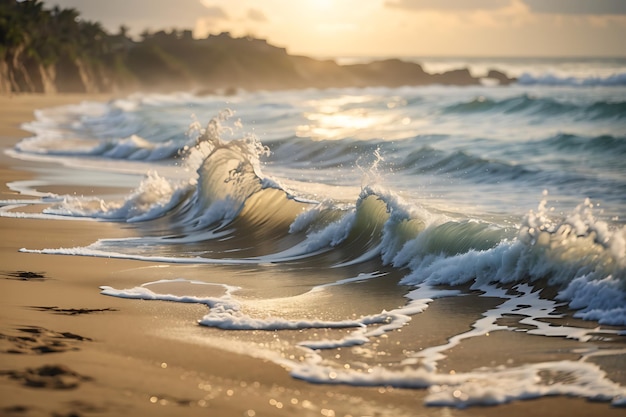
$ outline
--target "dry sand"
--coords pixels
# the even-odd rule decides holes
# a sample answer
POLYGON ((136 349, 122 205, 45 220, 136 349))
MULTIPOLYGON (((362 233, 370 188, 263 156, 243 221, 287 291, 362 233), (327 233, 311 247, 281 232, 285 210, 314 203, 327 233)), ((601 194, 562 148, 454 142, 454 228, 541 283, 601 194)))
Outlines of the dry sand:
MULTIPOLYGON (((132 235, 133 229, 105 222, 19 219, 0 217, 0 416, 403 416, 525 416, 530 415, 553 416, 624 415, 624 411, 603 403, 592 403, 583 399, 555 397, 491 407, 474 407, 463 410, 423 406, 425 391, 316 385, 291 378, 286 370, 270 362, 218 348, 222 332, 215 329, 201 329, 188 317, 201 317, 207 307, 159 302, 130 301, 100 295, 99 285, 123 287, 146 282, 132 277, 148 273, 161 278, 175 273, 145 262, 21 253, 20 248, 70 247, 92 243, 99 237, 132 235), (197 338, 168 337, 167 332, 199 334, 213 343, 199 343, 197 338)), ((19 128, 20 123, 33 119, 33 109, 77 102, 86 99, 107 100, 108 96, 47 95, 0 96, 0 147, 3 151, 28 134, 19 128)), ((14 160, 0 153, 0 200, 26 199, 7 187, 6 183, 35 177, 37 163, 14 160)), ((457 366, 471 368, 472 359, 483 355, 484 342, 477 340, 466 345, 456 356, 457 366)), ((418 318, 421 325, 435 329, 446 324, 441 320, 444 303, 434 305, 418 318)), ((517 346, 516 334, 498 334, 500 350, 505 351, 517 346)), ((555 339, 553 350, 567 344, 555 339)))

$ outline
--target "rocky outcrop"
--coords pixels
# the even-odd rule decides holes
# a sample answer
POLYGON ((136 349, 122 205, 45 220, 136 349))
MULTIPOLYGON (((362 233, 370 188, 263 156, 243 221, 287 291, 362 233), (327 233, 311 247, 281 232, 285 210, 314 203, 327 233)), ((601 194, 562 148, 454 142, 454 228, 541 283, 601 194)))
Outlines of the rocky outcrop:
POLYGON ((11 93, 92 93, 111 92, 118 89, 116 83, 111 74, 104 66, 90 63, 79 59, 62 58, 56 64, 45 66, 32 59, 21 59, 20 55, 16 54, 0 62, 0 93, 6 94, 11 93))
POLYGON ((490 79, 497 81, 499 85, 508 85, 516 81, 516 80, 517 79, 508 77, 507 75, 499 71, 495 70, 490 70, 486 76, 485 78, 490 79))
MULTIPOLYGON (((19 48, 6 52, 0 64, 0 92, 29 92, 46 93, 51 92, 92 93, 141 90, 166 92, 176 90, 219 91, 298 88, 322 88, 378 86, 393 87, 436 84, 453 85, 477 85, 482 81, 465 68, 437 74, 426 73, 420 64, 396 59, 389 59, 360 64, 340 65, 332 60, 319 60, 307 57, 289 55, 284 48, 275 47, 262 40, 247 38, 232 38, 223 34, 200 40, 176 37, 169 34, 160 33, 139 43, 126 42, 122 48, 103 58, 71 58, 66 55, 57 58, 54 63, 46 66, 29 57, 19 48)), ((487 77, 494 79, 502 86, 514 81, 501 72, 491 70, 487 77)))
POLYGON ((21 46, 5 52, 2 69, 2 80, 0 85, 9 87, 9 92, 32 92, 36 90, 36 86, 31 77, 29 71, 28 59, 24 55, 24 47, 21 46))
MULTIPOLYGON (((121 27, 118 34, 109 34, 99 22, 92 22, 81 18, 77 9, 46 8, 40 0, 11 0, 0 2, 0 93, 49 93, 53 92, 85 93, 147 91, 165 92, 175 90, 226 91, 268 89, 354 87, 379 86, 395 87, 434 84, 474 85, 481 81, 464 68, 439 74, 429 74, 417 63, 393 59, 343 66, 332 60, 319 60, 307 57, 289 55, 286 49, 269 44, 266 40, 249 37, 234 38, 227 32, 201 39, 194 39, 191 30, 143 31, 140 42, 127 37, 127 28, 121 27)), ((493 70, 489 76, 501 85, 513 81, 501 73, 493 70)))
POLYGON ((432 79, 433 83, 447 85, 460 85, 458 86, 475 85, 480 84, 480 79, 472 76, 468 68, 464 68, 462 69, 458 69, 438 74, 434 74, 431 79, 432 79))

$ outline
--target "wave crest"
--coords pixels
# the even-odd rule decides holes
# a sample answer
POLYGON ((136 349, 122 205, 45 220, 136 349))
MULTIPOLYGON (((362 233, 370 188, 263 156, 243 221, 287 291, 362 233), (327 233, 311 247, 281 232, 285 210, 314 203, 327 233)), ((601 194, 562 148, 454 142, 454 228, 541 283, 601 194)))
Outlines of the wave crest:
POLYGON ((552 116, 569 115, 586 120, 607 120, 611 119, 620 120, 626 117, 626 101, 599 101, 583 104, 561 101, 552 98, 536 97, 526 94, 499 100, 480 96, 468 101, 452 104, 442 109, 443 114, 478 114, 487 113, 510 114, 520 114, 530 116, 552 116))
MULTIPOLYGON (((116 206, 99 205, 90 215, 129 221, 158 220, 159 233, 144 240, 147 246, 171 247, 168 255, 192 257, 199 262, 283 262, 298 259, 336 267, 373 261, 410 271, 401 282, 411 285, 470 285, 478 289, 486 284, 534 283, 545 279, 560 291, 560 296, 578 310, 579 316, 611 323, 626 323, 626 317, 616 313, 626 302, 626 228, 612 227, 594 217, 592 204, 588 200, 569 215, 559 219, 543 200, 537 211, 531 211, 516 228, 463 217, 454 218, 405 201, 392 191, 378 185, 364 186, 353 206, 326 200, 320 203, 300 201, 274 181, 263 176, 259 159, 269 151, 253 135, 227 141, 223 140, 224 121, 232 116, 232 112, 225 112, 189 136, 194 145, 184 149, 183 159, 189 167, 196 167, 195 178, 175 184, 152 173, 123 203, 116 206), (176 245, 185 245, 185 250, 176 250, 176 245), (622 288, 611 293, 605 288, 622 288)), ((448 165, 467 162, 467 155, 455 154, 443 159, 439 169, 448 165)), ((112 251, 120 249, 113 242, 99 242, 98 251, 109 245, 112 251)), ((63 212, 68 206, 67 200, 57 213, 77 215, 78 210, 63 212)), ((89 215, 90 208, 80 207, 82 215, 89 215)), ((420 160, 413 154, 409 160, 420 160)), ((478 163, 470 159, 470 167, 478 163)))
POLYGON ((539 85, 562 86, 622 86, 626 85, 626 73, 618 73, 603 77, 597 76, 582 77, 566 76, 565 77, 552 74, 535 75, 528 73, 524 73, 517 78, 517 83, 524 85, 539 85))

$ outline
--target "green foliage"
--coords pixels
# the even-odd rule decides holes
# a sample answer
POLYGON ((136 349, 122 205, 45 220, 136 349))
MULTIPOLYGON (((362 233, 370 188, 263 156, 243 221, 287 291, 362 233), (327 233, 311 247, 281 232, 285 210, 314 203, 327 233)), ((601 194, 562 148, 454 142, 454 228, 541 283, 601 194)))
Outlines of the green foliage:
POLYGON ((59 8, 45 9, 41 0, 0 0, 0 60, 5 61, 3 77, 9 81, 11 91, 100 91, 148 89, 153 90, 164 90, 197 88, 201 91, 238 88, 260 89, 315 87, 320 88, 355 85, 420 85, 430 80, 418 64, 391 62, 366 66, 341 67, 333 61, 318 61, 310 58, 289 56, 285 49, 273 46, 262 40, 249 37, 234 38, 228 33, 210 36, 205 39, 193 39, 191 30, 142 31, 140 42, 128 38, 128 28, 122 25, 116 34, 107 33, 100 23, 82 19, 77 10, 59 8))
POLYGON ((247 38, 234 39, 227 33, 200 40, 193 39, 190 30, 175 30, 151 33, 146 30, 141 35, 141 41, 135 42, 128 37, 128 27, 121 25, 117 34, 108 34, 99 23, 81 19, 78 11, 72 8, 64 9, 57 7, 45 9, 41 0, 0 0, 0 58, 10 62, 15 71, 29 73, 25 75, 16 74, 13 78, 33 78, 34 65, 45 67, 54 66, 59 72, 76 77, 76 69, 70 68, 81 62, 82 68, 88 68, 95 74, 107 73, 115 85, 127 88, 134 83, 137 88, 145 87, 156 88, 167 85, 174 87, 208 86, 212 87, 229 86, 248 86, 259 77, 270 80, 284 78, 279 73, 289 69, 288 56, 284 50, 269 45, 264 41, 247 38))
POLYGON ((0 40, 3 56, 23 52, 28 57, 45 66, 53 65, 63 57, 74 59, 90 56, 97 56, 106 52, 108 48, 108 36, 99 23, 90 22, 79 19, 79 12, 74 9, 62 9, 55 7, 50 10, 44 9, 41 0, 0 0, 0 40))

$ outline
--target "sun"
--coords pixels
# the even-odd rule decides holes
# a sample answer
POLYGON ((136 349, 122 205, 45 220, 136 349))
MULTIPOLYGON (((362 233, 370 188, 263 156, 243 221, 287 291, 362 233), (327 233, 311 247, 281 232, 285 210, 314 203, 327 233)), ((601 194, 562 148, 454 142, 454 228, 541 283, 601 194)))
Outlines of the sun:
POLYGON ((312 9, 314 9, 322 11, 327 11, 332 9, 335 5, 335 1, 333 0, 309 0, 309 4, 312 9))

